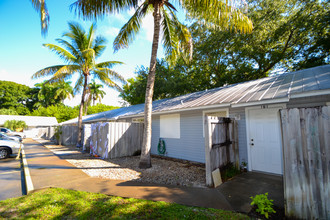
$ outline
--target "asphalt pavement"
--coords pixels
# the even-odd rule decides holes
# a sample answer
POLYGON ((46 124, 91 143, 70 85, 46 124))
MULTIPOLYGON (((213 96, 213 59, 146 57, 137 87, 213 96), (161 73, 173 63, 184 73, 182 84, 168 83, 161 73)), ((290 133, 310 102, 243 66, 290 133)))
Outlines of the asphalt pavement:
POLYGON ((18 197, 22 196, 25 190, 22 190, 22 188, 25 189, 25 187, 22 187, 22 178, 24 178, 24 176, 21 170, 20 165, 20 160, 16 160, 14 156, 10 158, 0 160, 0 200, 4 200, 9 198, 18 197))

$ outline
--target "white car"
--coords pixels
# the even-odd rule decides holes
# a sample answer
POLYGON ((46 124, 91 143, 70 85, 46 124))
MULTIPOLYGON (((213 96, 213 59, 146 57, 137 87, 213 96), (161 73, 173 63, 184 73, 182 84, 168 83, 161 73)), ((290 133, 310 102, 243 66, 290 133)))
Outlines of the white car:
POLYGON ((22 142, 22 138, 18 136, 9 136, 2 132, 0 132, 0 138, 4 140, 13 140, 18 142, 22 142))
POLYGON ((21 139, 26 138, 26 135, 22 132, 15 132, 7 128, 0 128, 0 132, 2 132, 9 136, 15 136, 23 138, 21 139))
POLYGON ((10 155, 14 154, 18 154, 19 152, 20 147, 24 148, 22 147, 25 146, 21 143, 16 141, 10 140, 4 140, 0 138, 0 159, 5 159, 9 157, 10 155))

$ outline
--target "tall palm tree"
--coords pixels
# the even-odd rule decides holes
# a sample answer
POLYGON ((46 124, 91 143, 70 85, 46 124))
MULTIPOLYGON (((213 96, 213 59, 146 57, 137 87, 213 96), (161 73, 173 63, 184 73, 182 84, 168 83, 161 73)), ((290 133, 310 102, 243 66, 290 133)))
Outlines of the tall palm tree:
POLYGON ((175 13, 176 9, 171 2, 174 2, 184 9, 190 17, 209 24, 215 27, 224 28, 230 28, 246 32, 252 30, 252 22, 240 11, 240 7, 246 2, 243 0, 178 0, 174 1, 166 0, 144 0, 140 5, 138 0, 100 0, 96 1, 90 0, 78 0, 71 6, 76 8, 77 12, 83 16, 90 19, 99 17, 109 13, 117 13, 134 7, 135 13, 121 29, 114 42, 114 47, 115 51, 122 48, 126 48, 133 41, 135 34, 139 32, 144 17, 148 14, 152 14, 154 18, 154 29, 151 56, 149 71, 146 89, 145 98, 144 135, 139 168, 147 168, 151 167, 150 153, 151 145, 151 127, 152 99, 154 86, 156 65, 157 52, 159 43, 160 30, 162 30, 163 36, 163 43, 167 57, 170 61, 174 62, 179 56, 190 57, 192 52, 191 36, 186 26, 180 23, 175 13))
POLYGON ((124 78, 116 72, 111 69, 115 64, 122 64, 118 61, 108 61, 96 64, 95 59, 99 57, 105 49, 106 39, 100 36, 95 37, 95 33, 96 29, 95 25, 91 25, 88 32, 85 32, 83 28, 77 23, 73 22, 69 22, 69 31, 63 34, 63 36, 68 38, 71 42, 71 43, 63 39, 57 39, 57 42, 64 46, 63 47, 53 44, 44 44, 44 46, 59 55, 67 64, 51 66, 43 69, 33 74, 32 78, 37 78, 52 75, 48 82, 53 83, 69 79, 76 73, 79 75, 74 87, 74 94, 78 93, 82 90, 81 102, 80 104, 78 122, 78 141, 77 146, 81 145, 82 119, 83 109, 85 102, 85 98, 87 90, 89 78, 92 77, 96 78, 109 87, 114 89, 121 90, 119 86, 115 81, 125 83, 124 78))

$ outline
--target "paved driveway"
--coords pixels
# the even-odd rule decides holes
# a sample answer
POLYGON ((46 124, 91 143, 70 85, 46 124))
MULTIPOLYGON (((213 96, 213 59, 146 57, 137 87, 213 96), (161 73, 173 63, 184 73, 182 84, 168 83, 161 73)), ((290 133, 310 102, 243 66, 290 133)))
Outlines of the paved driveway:
POLYGON ((22 196, 21 179, 21 173, 20 162, 19 160, 15 160, 15 158, 9 158, 1 160, 0 161, 0 200, 4 200, 10 198, 22 196))
POLYGON ((282 176, 272 175, 255 172, 249 172, 238 175, 231 180, 220 185, 217 190, 223 194, 231 205, 234 210, 247 213, 251 210, 251 201, 250 197, 259 194, 263 194, 268 192, 268 198, 274 200, 273 204, 283 209, 284 205, 284 199, 283 178, 282 176))

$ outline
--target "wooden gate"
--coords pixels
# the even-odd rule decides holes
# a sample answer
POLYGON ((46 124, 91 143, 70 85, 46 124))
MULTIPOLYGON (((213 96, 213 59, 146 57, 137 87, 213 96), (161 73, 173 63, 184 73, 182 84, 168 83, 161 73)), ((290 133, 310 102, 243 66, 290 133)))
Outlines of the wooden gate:
POLYGON ((285 199, 286 215, 302 219, 330 219, 330 106, 316 108, 286 109, 281 110, 281 117, 283 140, 284 166, 284 193, 285 199))
POLYGON ((206 186, 213 186, 212 171, 225 165, 229 163, 233 163, 239 169, 239 157, 238 142, 237 123, 234 119, 230 118, 207 116, 205 118, 205 122, 204 126, 205 130, 205 157, 206 179, 206 186))

